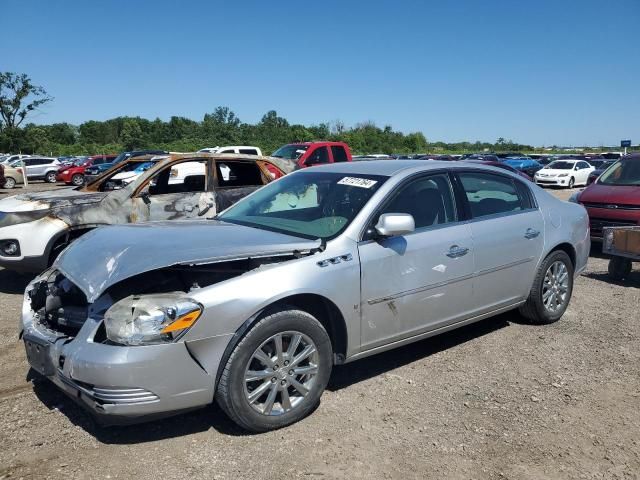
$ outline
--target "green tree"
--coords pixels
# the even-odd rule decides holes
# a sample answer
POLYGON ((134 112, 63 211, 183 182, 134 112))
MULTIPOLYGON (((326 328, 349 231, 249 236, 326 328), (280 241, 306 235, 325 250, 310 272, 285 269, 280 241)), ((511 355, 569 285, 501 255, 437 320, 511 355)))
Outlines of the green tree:
POLYGON ((142 130, 136 119, 126 118, 122 124, 122 129, 120 135, 122 144, 126 150, 133 150, 143 146, 143 139, 142 130))
POLYGON ((0 131, 6 129, 13 129, 19 127, 28 115, 33 111, 52 100, 43 87, 34 85, 26 74, 18 74, 10 72, 0 72, 0 131))

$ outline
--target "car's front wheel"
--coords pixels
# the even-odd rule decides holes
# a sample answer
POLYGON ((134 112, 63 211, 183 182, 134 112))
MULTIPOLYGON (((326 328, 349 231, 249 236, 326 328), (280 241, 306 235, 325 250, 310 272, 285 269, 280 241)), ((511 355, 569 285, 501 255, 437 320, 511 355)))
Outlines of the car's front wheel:
POLYGON ((298 421, 310 413, 316 406, 328 382, 332 367, 332 348, 328 334, 320 322, 308 313, 292 308, 276 312, 263 318, 250 329, 234 349, 227 361, 219 381, 216 393, 216 401, 232 420, 244 429, 255 432, 261 432, 280 428, 298 421))
POLYGON ((575 180, 572 176, 569 181, 568 188, 573 188, 575 183, 575 180))
POLYGON ((45 181, 49 183, 55 183, 56 181, 56 172, 48 172, 45 177, 45 181))
POLYGON ((526 303, 520 307, 520 313, 532 323, 539 324, 548 324, 559 320, 567 309, 572 294, 574 269, 571 259, 564 251, 557 250, 550 253, 540 265, 536 274, 533 285, 526 303))
POLYGON ((71 179, 71 183, 75 186, 82 186, 84 183, 84 176, 81 174, 74 174, 71 179))

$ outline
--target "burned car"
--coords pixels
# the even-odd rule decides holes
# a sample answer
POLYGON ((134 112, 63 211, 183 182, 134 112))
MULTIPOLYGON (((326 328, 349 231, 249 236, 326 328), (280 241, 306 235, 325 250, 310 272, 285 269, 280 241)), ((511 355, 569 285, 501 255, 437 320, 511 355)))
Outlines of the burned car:
POLYGON ((532 323, 546 324, 559 320, 571 299, 574 279, 586 266, 590 245, 587 213, 582 206, 560 201, 516 174, 496 168, 457 162, 398 161, 347 162, 296 171, 258 190, 207 222, 167 222, 102 227, 89 232, 64 251, 51 268, 27 286, 20 325, 30 365, 105 423, 141 421, 203 406, 216 401, 234 422, 252 432, 284 427, 304 417, 317 405, 334 367, 517 308, 532 323))
POLYGON ((211 218, 244 196, 272 180, 271 170, 289 168, 278 159, 246 155, 217 155, 199 153, 162 156, 139 156, 117 164, 87 186, 34 193, 25 193, 0 200, 0 266, 17 271, 38 273, 47 268, 59 253, 76 238, 101 225, 144 222, 149 221, 211 218))

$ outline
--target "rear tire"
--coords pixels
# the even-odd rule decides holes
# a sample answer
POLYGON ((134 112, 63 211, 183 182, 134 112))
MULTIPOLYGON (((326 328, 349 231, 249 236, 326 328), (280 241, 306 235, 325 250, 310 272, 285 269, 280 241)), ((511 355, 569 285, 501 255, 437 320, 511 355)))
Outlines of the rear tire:
POLYGON ((81 174, 74 174, 71 179, 71 183, 75 186, 79 186, 77 187, 84 185, 84 176, 81 174))
POLYGON ((533 324, 548 324, 553 323, 560 319, 566 310, 571 299, 573 283, 574 268, 570 258, 564 251, 557 250, 550 253, 540 265, 536 274, 533 285, 526 303, 519 308, 520 314, 533 324))
POLYGON ((8 189, 13 189, 16 185, 16 180, 11 177, 7 177, 6 176, 5 181, 3 188, 8 189))
POLYGON ((45 177, 45 181, 48 183, 56 183, 56 172, 48 172, 45 177))
POLYGON ((628 277, 632 270, 632 264, 631 260, 623 257, 619 257, 615 256, 610 259, 608 265, 608 273, 609 277, 616 281, 622 281, 628 277))
POLYGON ((263 318, 250 329, 233 350, 226 363, 218 384, 215 397, 219 405, 231 419, 243 429, 254 432, 261 432, 278 429, 299 421, 310 413, 317 405, 330 377, 332 366, 332 346, 327 332, 318 320, 306 312, 292 308, 275 312, 263 318))

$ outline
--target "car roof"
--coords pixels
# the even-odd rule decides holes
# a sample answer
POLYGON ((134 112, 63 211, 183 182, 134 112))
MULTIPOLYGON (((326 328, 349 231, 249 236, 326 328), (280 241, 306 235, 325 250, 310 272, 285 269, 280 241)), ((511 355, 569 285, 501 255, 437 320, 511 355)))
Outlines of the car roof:
MULTIPOLYGON (((442 169, 468 168, 473 166, 471 164, 460 162, 443 161, 433 160, 373 160, 365 162, 345 162, 309 167, 315 171, 327 171, 339 173, 392 176, 406 170, 424 171, 442 169)), ((479 164, 478 167, 483 168, 479 164)))

